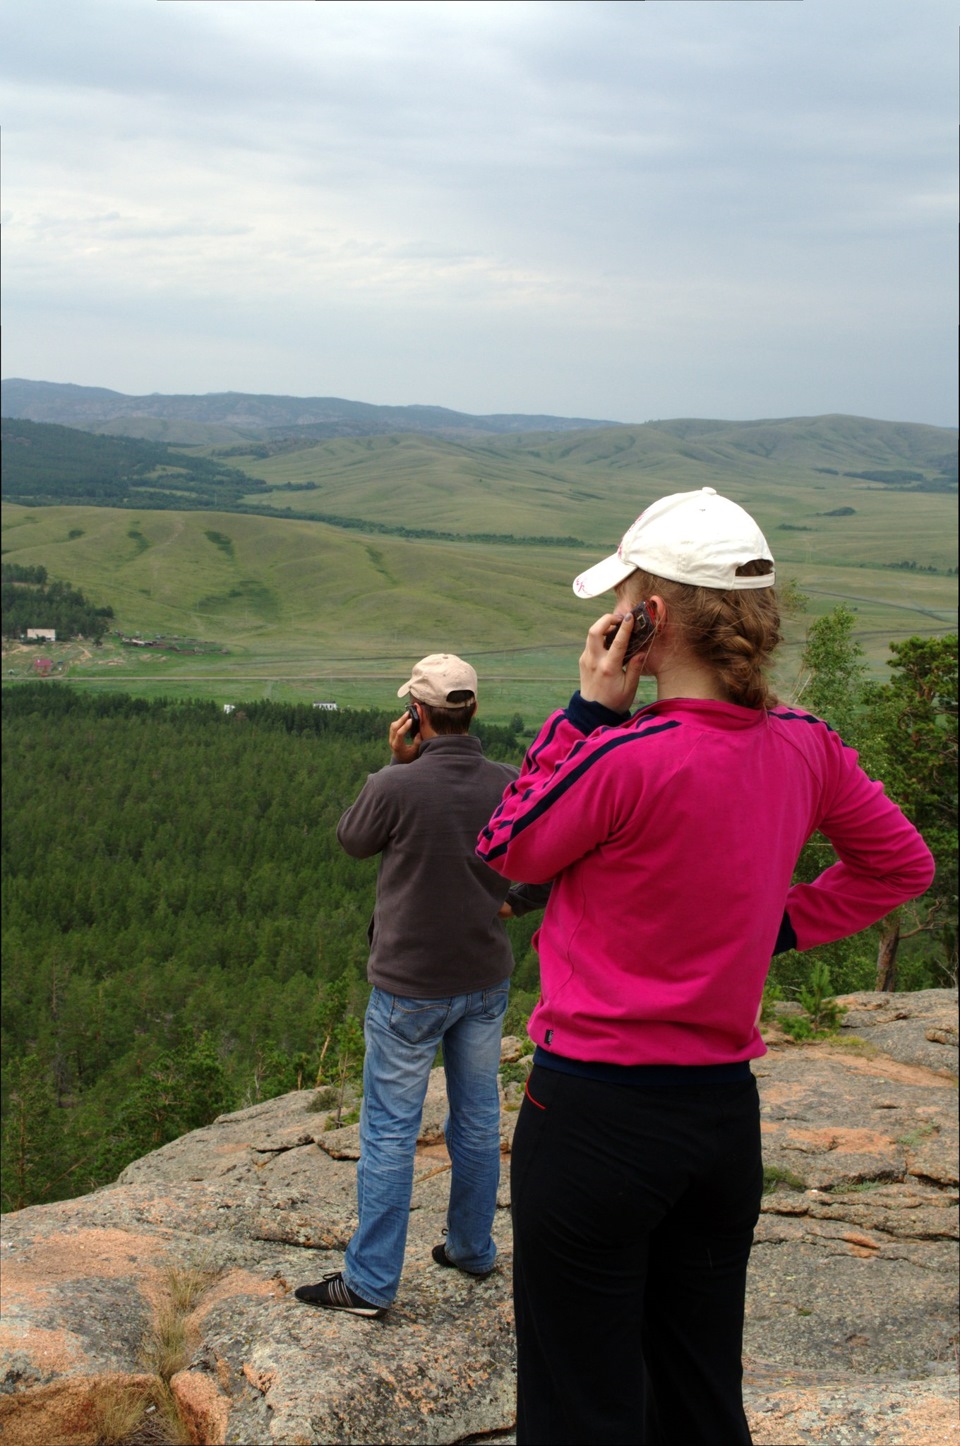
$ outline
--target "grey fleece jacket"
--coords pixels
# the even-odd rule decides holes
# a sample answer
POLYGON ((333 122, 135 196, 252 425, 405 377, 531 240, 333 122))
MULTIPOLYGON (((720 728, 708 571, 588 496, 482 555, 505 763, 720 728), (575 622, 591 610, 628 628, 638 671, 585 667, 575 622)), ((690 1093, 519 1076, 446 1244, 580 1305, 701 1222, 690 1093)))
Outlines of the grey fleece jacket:
POLYGON ((479 740, 467 734, 432 738, 422 744, 419 756, 409 764, 390 764, 368 778, 355 803, 341 816, 336 833, 341 846, 353 857, 364 858, 380 853, 375 910, 370 928, 369 982, 389 992, 416 998, 436 998, 482 990, 504 981, 514 968, 510 944, 498 912, 510 889, 509 883, 482 863, 474 853, 478 836, 500 802, 504 789, 519 775, 516 767, 486 759, 479 740))

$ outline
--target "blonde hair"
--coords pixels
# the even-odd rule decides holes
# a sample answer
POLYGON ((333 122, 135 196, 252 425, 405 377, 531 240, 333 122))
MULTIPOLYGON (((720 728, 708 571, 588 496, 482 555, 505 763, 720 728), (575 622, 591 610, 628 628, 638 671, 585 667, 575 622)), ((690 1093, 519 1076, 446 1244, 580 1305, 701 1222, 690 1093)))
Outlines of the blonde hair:
MULTIPOLYGON (((696 658, 713 669, 731 702, 754 709, 774 707, 778 700, 768 685, 767 674, 775 649, 782 640, 779 604, 775 588, 720 590, 675 582, 638 569, 621 586, 636 603, 657 593, 668 603, 671 626, 675 626, 682 640, 696 658)), ((738 567, 738 575, 757 576, 769 572, 773 564, 762 558, 738 567)))

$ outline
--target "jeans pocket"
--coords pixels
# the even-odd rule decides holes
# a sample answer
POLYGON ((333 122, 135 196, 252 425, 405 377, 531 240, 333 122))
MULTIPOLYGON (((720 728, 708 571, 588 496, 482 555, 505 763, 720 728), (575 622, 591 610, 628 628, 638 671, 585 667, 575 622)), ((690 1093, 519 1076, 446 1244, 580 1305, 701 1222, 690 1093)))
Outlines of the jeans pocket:
POLYGON ((448 998, 432 1000, 393 996, 388 1027, 393 1034, 410 1045, 426 1044, 434 1039, 438 1043, 449 1021, 453 1001, 448 998))
POLYGON ((483 991, 482 1002, 480 1014, 481 1018, 492 1021, 502 1018, 506 1010, 509 996, 509 981, 504 981, 503 983, 483 991))

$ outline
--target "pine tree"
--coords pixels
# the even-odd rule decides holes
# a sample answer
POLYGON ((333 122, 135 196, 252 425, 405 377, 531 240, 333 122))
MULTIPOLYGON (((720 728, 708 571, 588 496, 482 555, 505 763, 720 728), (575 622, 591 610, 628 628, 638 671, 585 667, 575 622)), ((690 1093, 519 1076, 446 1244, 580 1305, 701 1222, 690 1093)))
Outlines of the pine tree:
POLYGON ((64 1159, 64 1130, 55 1088, 48 1065, 35 1051, 12 1063, 6 1078, 7 1108, 2 1130, 3 1154, 2 1206, 4 1210, 16 1209, 45 1200, 70 1166, 64 1159))

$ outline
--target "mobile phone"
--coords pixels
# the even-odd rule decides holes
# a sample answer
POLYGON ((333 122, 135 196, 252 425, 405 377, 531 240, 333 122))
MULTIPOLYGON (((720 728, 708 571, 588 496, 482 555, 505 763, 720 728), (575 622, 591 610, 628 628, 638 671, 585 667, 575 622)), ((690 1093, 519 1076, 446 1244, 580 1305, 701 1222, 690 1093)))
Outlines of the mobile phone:
MULTIPOLYGON (((624 663, 630 659, 651 641, 656 631, 656 623, 650 612, 646 601, 642 601, 631 610, 634 620, 634 625, 624 657, 624 663)), ((609 649, 619 630, 619 623, 608 630, 604 637, 604 648, 609 649)))
POLYGON ((410 721, 410 725, 407 731, 409 737, 416 737, 420 730, 420 719, 416 704, 410 704, 406 711, 410 721))

